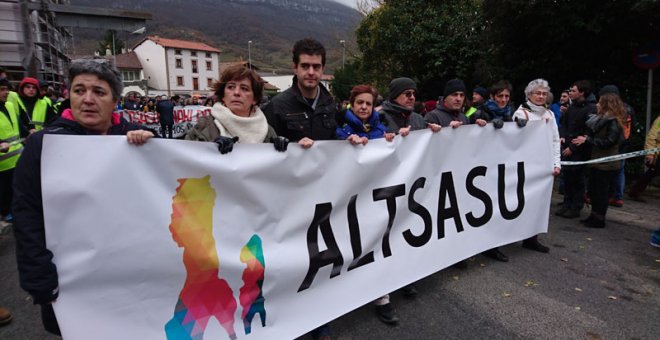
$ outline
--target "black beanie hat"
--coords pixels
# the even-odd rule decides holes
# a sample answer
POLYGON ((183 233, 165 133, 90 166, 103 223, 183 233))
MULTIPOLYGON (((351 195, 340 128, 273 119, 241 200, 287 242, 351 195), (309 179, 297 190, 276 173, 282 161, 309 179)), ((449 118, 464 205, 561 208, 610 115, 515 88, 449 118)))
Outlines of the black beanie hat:
POLYGON ((389 94, 388 98, 391 102, 395 99, 403 92, 410 89, 417 91, 417 87, 415 82, 411 78, 401 77, 400 78, 396 78, 391 81, 389 85, 389 94))
POLYGON ((476 87, 473 91, 473 93, 478 93, 482 98, 487 99, 488 99, 489 96, 488 91, 486 88, 482 87, 476 87))
POLYGON ((446 97, 456 92, 466 92, 466 88, 464 83, 462 80, 458 79, 453 79, 448 81, 445 87, 444 92, 444 97, 446 97))
POLYGON ((613 94, 620 95, 620 93, 618 87, 615 85, 605 85, 607 86, 603 86, 599 92, 599 96, 603 96, 605 94, 611 93, 613 94))

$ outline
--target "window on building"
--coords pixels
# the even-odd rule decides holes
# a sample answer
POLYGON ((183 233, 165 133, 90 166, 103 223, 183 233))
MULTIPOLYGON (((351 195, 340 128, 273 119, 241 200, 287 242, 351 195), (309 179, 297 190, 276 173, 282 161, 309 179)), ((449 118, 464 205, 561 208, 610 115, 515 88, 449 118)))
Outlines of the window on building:
POLYGON ((182 59, 177 58, 176 61, 176 68, 177 68, 181 69, 182 67, 182 59))
POLYGON ((139 71, 123 71, 121 72, 122 76, 122 81, 127 82, 136 81, 140 80, 139 71))
POLYGON ((197 56, 197 52, 195 51, 191 51, 191 56, 196 57, 197 56))
POLYGON ((198 73, 197 64, 197 60, 193 60, 191 61, 192 63, 192 73, 198 73))
POLYGON ((212 57, 210 52, 206 52, 205 54, 206 58, 211 58, 212 57))
POLYGON ((182 76, 177 76, 177 86, 184 86, 184 81, 182 76))
POLYGON ((180 49, 176 49, 175 51, 175 55, 181 55, 182 54, 180 49))
POLYGON ((194 77, 192 78, 193 82, 193 90, 199 90, 199 85, 198 78, 194 77))
POLYGON ((213 79, 211 78, 207 78, 207 88, 212 88, 213 86, 213 79))
POLYGON ((206 70, 208 71, 212 71, 212 62, 210 61, 206 61, 206 70))

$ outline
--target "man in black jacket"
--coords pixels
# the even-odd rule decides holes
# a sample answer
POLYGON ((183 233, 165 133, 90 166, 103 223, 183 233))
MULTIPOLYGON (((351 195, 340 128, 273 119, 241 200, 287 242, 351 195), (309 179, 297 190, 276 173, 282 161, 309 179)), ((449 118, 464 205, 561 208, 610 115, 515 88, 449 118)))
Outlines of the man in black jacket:
POLYGON ((295 43, 293 50, 293 69, 295 74, 292 87, 272 99, 264 108, 264 112, 270 125, 274 128, 278 136, 282 136, 299 143, 305 148, 310 148, 315 140, 331 140, 335 138, 337 106, 329 92, 320 82, 326 60, 326 51, 321 43, 312 39, 304 39, 295 43))
MULTIPOLYGON (((585 80, 576 81, 569 89, 569 96, 572 103, 566 111, 561 117, 560 127, 559 132, 562 145, 562 161, 581 161, 588 160, 590 156, 590 150, 586 144, 578 145, 571 143, 572 139, 586 134, 586 122, 589 115, 596 113, 596 106, 586 99, 591 95, 592 89, 591 84, 585 80)), ((568 166, 563 169, 565 184, 565 193, 562 208, 557 211, 555 215, 567 218, 576 218, 580 216, 580 212, 584 205, 584 194, 585 190, 584 179, 584 166, 579 165, 577 166, 568 166)))
MULTIPOLYGON (((328 91, 320 82, 326 60, 326 52, 324 46, 319 42, 310 38, 297 41, 293 48, 293 69, 295 74, 292 87, 273 98, 263 109, 269 123, 275 130, 277 135, 298 143, 304 148, 310 148, 316 140, 330 140, 335 139, 337 105, 328 91)), ((327 340, 331 338, 329 325, 325 324, 310 332, 314 339, 327 340)))
POLYGON ((157 103, 156 110, 159 115, 159 119, 161 126, 161 136, 164 138, 173 139, 173 130, 174 118, 173 113, 174 107, 179 99, 179 96, 175 95, 169 100, 162 100, 157 103))
POLYGON ((436 109, 430 112, 424 117, 427 122, 437 124, 444 127, 451 126, 453 129, 465 124, 469 124, 469 121, 463 112, 465 104, 465 96, 466 88, 464 82, 460 79, 452 79, 447 82, 445 86, 443 99, 439 101, 436 109))

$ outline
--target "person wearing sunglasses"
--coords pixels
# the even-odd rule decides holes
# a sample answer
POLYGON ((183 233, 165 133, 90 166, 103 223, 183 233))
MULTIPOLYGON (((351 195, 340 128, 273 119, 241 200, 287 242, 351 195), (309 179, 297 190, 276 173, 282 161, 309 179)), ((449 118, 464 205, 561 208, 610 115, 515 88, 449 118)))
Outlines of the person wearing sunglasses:
POLYGON ((452 79, 447 82, 443 93, 444 97, 439 102, 437 107, 426 115, 424 119, 429 123, 437 124, 444 127, 451 126, 452 128, 456 128, 464 124, 469 124, 469 121, 463 112, 465 104, 465 99, 466 87, 464 83, 461 79, 452 79))
POLYGON ((417 86, 413 80, 405 77, 393 79, 389 85, 389 97, 383 102, 380 114, 384 124, 388 128, 388 132, 393 132, 399 134, 404 137, 408 135, 411 131, 424 129, 428 127, 435 132, 439 131, 441 127, 437 124, 433 123, 427 123, 419 113, 414 112, 414 106, 416 98, 417 86))

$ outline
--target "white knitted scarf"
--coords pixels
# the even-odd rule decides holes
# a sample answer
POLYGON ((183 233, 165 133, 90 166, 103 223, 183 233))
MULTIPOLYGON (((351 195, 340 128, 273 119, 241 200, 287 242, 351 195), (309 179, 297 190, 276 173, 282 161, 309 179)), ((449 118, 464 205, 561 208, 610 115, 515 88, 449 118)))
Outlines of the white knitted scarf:
POLYGON ((268 125, 265 116, 258 106, 253 111, 248 118, 235 115, 232 111, 220 103, 216 103, 212 108, 211 113, 214 119, 214 123, 218 127, 221 136, 230 137, 239 137, 239 143, 262 143, 265 139, 268 132, 268 125))
POLYGON ((548 110, 545 106, 541 106, 533 104, 531 101, 527 100, 527 104, 530 108, 532 113, 533 113, 537 116, 534 118, 527 118, 530 120, 540 120, 544 118, 549 117, 547 112, 548 110))

